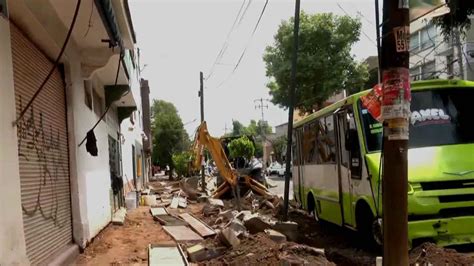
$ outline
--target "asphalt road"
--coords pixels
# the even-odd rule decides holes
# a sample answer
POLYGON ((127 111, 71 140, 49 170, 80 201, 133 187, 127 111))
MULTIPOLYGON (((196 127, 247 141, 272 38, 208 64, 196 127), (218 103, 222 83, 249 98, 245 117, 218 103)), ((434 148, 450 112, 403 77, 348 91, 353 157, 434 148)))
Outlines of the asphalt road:
MULTIPOLYGON (((268 176, 267 179, 270 185, 275 185, 275 187, 273 187, 269 188, 270 192, 276 195, 283 197, 284 195, 284 187, 285 181, 284 177, 280 177, 276 175, 270 175, 272 176, 268 176)), ((291 179, 290 180, 289 200, 293 199, 293 184, 291 179)))

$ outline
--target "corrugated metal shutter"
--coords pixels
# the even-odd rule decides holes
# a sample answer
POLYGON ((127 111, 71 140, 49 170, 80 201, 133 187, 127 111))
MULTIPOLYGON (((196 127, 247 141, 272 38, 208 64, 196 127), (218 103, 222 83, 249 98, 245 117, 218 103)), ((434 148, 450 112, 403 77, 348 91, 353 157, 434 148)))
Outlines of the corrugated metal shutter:
MULTIPOLYGON (((64 83, 60 72, 56 70, 41 93, 34 102, 18 126, 18 149, 20 164, 21 197, 22 201, 24 229, 26 242, 27 254, 32 264, 38 264, 66 245, 72 242, 72 235, 68 146, 65 95, 64 83)), ((13 60, 15 93, 17 114, 18 115, 40 85, 52 66, 52 62, 17 28, 11 23, 11 33, 13 60)))

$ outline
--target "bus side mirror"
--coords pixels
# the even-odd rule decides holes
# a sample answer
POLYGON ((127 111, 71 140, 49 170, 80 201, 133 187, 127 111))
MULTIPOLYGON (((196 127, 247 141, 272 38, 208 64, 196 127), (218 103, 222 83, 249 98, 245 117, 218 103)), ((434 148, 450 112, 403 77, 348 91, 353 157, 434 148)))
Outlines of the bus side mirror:
POLYGON ((359 143, 358 139, 357 130, 355 129, 350 129, 346 132, 345 141, 345 149, 348 151, 353 152, 357 152, 359 149, 359 143))

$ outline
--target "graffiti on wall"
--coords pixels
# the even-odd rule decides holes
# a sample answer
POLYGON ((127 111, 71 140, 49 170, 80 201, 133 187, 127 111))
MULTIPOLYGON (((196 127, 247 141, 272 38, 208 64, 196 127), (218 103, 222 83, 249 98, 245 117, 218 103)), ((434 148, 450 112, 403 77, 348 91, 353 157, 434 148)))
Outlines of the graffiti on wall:
MULTIPOLYGON (((20 120, 17 127, 18 143, 18 153, 21 161, 24 165, 20 175, 33 175, 32 178, 24 178, 25 182, 34 182, 35 190, 30 192, 35 198, 35 202, 34 206, 26 206, 22 203, 23 213, 31 217, 35 215, 39 212, 44 219, 53 221, 54 225, 59 226, 63 225, 58 220, 58 213, 60 209, 58 197, 58 185, 65 182, 69 185, 68 179, 67 160, 63 155, 64 151, 68 147, 61 147, 61 135, 58 128, 53 128, 52 123, 45 123, 44 115, 41 111, 37 111, 32 104, 29 112, 20 120)), ((22 101, 20 97, 20 111, 22 108, 22 101)), ((22 190, 29 188, 22 184, 22 190)))

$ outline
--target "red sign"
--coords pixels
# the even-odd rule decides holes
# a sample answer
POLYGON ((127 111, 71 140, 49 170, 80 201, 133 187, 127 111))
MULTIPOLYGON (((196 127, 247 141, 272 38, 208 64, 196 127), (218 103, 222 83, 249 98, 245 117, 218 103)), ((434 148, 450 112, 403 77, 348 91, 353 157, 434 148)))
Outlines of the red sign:
POLYGON ((374 118, 379 121, 381 121, 381 108, 382 92, 382 88, 381 84, 376 84, 368 94, 361 97, 362 104, 368 111, 372 116, 374 118))

